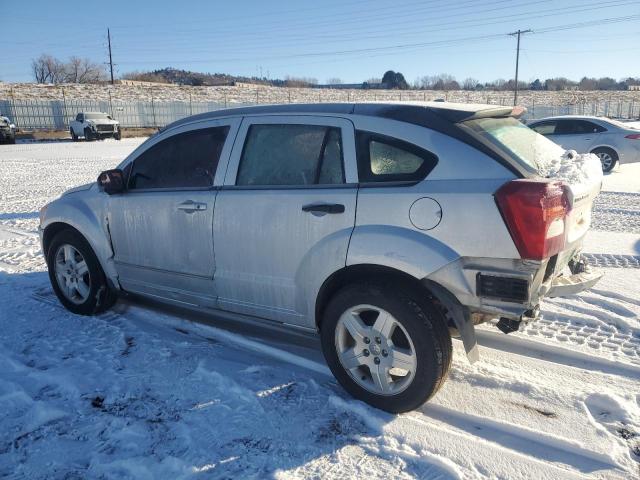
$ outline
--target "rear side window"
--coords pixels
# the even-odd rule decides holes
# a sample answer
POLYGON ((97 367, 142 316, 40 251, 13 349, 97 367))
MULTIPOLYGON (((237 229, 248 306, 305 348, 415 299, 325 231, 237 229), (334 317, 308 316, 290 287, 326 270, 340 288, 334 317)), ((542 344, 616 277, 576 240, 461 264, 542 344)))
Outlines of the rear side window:
POLYGON ((357 135, 358 155, 358 170, 360 182, 418 181, 424 179, 433 169, 437 163, 438 159, 436 155, 413 144, 390 137, 374 133, 359 131, 357 135))
POLYGON ((344 184, 344 177, 341 136, 340 129, 334 127, 292 124, 265 124, 251 126, 248 131, 239 167, 236 184, 242 186, 299 186, 321 184, 344 184))
POLYGON ((230 127, 225 126, 198 130, 177 134, 158 143, 143 153, 134 161, 129 182, 129 189, 204 188, 212 186, 215 173, 222 150, 230 127))

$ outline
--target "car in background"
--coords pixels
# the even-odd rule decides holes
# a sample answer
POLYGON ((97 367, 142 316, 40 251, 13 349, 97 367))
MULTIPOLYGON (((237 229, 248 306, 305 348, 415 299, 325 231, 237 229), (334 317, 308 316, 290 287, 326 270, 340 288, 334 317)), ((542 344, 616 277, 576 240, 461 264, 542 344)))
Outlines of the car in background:
POLYGON ((618 164, 640 162, 640 129, 622 122, 602 117, 568 115, 551 117, 530 122, 528 126, 538 133, 544 136, 568 150, 575 150, 579 153, 594 153, 600 158, 604 172, 610 172, 618 164))
POLYGON ((15 144, 15 133, 16 129, 14 124, 10 121, 8 117, 2 116, 0 114, 0 143, 4 143, 15 144))
POLYGON ((76 117, 75 120, 71 121, 69 127, 71 136, 74 141, 78 141, 79 137, 83 137, 87 141, 108 137, 112 137, 117 140, 121 140, 121 132, 119 122, 115 120, 109 115, 103 112, 79 112, 76 117))

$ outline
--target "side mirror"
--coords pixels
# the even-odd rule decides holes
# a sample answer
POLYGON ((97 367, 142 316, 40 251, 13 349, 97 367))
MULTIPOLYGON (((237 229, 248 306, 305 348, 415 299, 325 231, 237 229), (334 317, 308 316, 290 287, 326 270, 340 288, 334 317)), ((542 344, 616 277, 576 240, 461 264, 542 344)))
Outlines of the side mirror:
POLYGON ((124 192, 125 188, 124 174, 122 170, 118 169, 103 171, 99 176, 97 182, 100 188, 106 193, 110 195, 124 192))

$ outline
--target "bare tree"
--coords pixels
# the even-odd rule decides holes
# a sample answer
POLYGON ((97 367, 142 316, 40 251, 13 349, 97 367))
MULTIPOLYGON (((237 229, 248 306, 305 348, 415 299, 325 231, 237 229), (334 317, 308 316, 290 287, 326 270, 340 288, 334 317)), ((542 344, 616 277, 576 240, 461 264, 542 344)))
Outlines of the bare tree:
POLYGON ((339 85, 344 83, 341 78, 336 77, 332 77, 327 79, 326 83, 330 85, 339 85))
POLYGON ((55 84, 64 82, 65 76, 65 71, 64 64, 57 59, 48 54, 44 54, 32 61, 32 69, 36 82, 41 83, 53 83, 55 84))
POLYGON ((318 81, 316 78, 308 77, 298 77, 286 76, 284 84, 286 87, 298 87, 296 88, 304 87, 308 87, 313 85, 317 85, 318 81))
POLYGON ((81 58, 73 56, 65 66, 65 82, 70 83, 95 83, 101 81, 106 80, 106 72, 103 66, 92 62, 86 58, 81 58))
POLYGON ((469 77, 464 80, 462 85, 464 90, 475 90, 479 82, 477 79, 469 77))
POLYGON ((434 76, 425 76, 421 77, 416 80, 416 86, 422 89, 433 90, 456 90, 461 88, 455 77, 449 74, 442 73, 434 76))
POLYGON ((94 83, 106 79, 106 72, 102 66, 91 61, 85 58, 71 57, 67 63, 65 63, 54 57, 48 54, 44 54, 32 61, 32 72, 37 83, 94 83))

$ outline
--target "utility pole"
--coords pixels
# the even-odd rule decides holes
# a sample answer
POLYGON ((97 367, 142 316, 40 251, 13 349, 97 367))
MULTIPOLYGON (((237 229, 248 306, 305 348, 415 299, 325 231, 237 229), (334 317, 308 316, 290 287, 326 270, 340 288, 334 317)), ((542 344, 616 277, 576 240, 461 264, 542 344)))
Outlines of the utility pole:
POLYGON ((520 38, 521 34, 532 33, 531 28, 526 30, 518 30, 515 32, 509 33, 510 36, 517 36, 517 46, 516 63, 515 76, 514 99, 514 106, 517 105, 518 89, 518 74, 519 62, 520 42, 520 38))
POLYGON ((108 27, 108 39, 109 59, 110 73, 111 83, 113 86, 114 82, 113 68, 112 53, 110 35, 110 31, 108 27))

